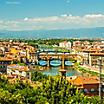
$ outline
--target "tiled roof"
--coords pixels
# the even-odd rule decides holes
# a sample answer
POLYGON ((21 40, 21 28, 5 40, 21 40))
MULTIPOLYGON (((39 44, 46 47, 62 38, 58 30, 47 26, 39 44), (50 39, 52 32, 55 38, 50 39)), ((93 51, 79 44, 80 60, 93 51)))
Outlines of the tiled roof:
POLYGON ((91 53, 90 56, 104 56, 104 53, 91 53))
POLYGON ((75 79, 71 78, 69 79, 68 77, 68 81, 74 85, 78 85, 91 84, 95 84, 99 83, 99 81, 97 77, 87 77, 77 76, 75 79))
POLYGON ((29 70, 27 66, 22 66, 15 64, 10 64, 12 65, 8 65, 8 69, 9 68, 13 70, 26 71, 28 71, 29 70))
POLYGON ((0 57, 0 61, 13 61, 13 58, 10 58, 0 57))

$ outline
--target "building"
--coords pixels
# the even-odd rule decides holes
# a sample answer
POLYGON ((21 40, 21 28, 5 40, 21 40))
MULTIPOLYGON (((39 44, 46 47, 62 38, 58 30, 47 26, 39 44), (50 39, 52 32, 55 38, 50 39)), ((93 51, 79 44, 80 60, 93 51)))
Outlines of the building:
POLYGON ((14 76, 14 75, 18 77, 27 77, 29 70, 28 66, 23 66, 16 64, 10 64, 12 65, 8 65, 7 68, 7 75, 9 75, 14 76))
POLYGON ((1 73, 6 73, 7 71, 7 66, 10 65, 13 60, 13 59, 6 58, 4 57, 0 57, 0 73, 3 74, 1 73))
MULTIPOLYGON (((100 62, 99 64, 100 57, 101 59, 101 64, 104 65, 104 53, 100 52, 101 53, 91 53, 90 56, 90 64, 91 62, 90 66, 95 66, 93 67, 99 68, 100 62)), ((103 66, 102 65, 102 67, 103 67, 103 66)))
POLYGON ((70 50, 71 48, 71 42, 64 41, 64 42, 59 43, 59 47, 66 48, 70 50))
MULTIPOLYGON (((94 96, 99 94, 99 83, 100 83, 98 78, 94 76, 95 77, 88 77, 76 76, 72 77, 74 76, 70 77, 67 77, 67 80, 73 85, 77 86, 78 90, 79 90, 85 94, 85 95, 94 96)), ((102 94, 104 94, 104 86, 102 86, 102 94)))

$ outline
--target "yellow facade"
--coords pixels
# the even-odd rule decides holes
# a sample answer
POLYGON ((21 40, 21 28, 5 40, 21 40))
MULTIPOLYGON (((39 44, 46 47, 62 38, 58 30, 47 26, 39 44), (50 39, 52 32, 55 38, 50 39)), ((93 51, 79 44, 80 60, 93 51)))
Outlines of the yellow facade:
POLYGON ((14 48, 11 48, 10 51, 11 53, 16 54, 20 51, 14 48))

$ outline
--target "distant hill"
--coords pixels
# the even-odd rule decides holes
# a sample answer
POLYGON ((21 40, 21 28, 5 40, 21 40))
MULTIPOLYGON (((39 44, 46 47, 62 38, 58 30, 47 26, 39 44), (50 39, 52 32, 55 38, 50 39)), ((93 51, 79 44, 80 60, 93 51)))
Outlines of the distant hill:
POLYGON ((41 39, 45 38, 43 39, 50 38, 104 38, 104 27, 98 27, 94 28, 87 28, 75 29, 59 30, 37 30, 21 31, 0 31, 0 38, 17 38, 32 39, 36 39, 43 38, 41 39))

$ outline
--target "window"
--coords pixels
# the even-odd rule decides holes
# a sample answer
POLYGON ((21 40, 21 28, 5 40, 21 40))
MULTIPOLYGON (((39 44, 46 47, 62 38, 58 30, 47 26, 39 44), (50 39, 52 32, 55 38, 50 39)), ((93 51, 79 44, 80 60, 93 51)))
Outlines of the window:
POLYGON ((84 89, 84 92, 88 92, 88 90, 86 89, 84 89))
POLYGON ((102 88, 103 93, 104 92, 104 88, 102 88))
POLYGON ((80 89, 81 94, 83 92, 85 91, 82 89, 80 89))
POLYGON ((91 92, 94 92, 96 90, 93 88, 91 88, 91 92))

